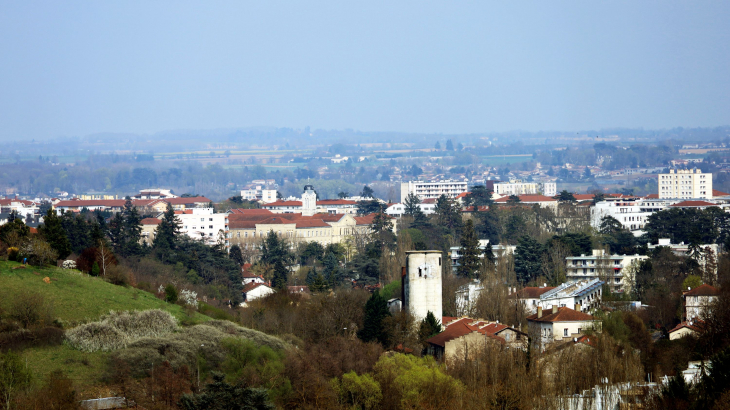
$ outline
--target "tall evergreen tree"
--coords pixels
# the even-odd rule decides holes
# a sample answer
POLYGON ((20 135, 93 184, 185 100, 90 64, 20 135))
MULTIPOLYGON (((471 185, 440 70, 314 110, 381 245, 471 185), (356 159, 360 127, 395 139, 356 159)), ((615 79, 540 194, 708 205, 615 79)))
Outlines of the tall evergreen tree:
POLYGON ((454 146, 452 140, 450 139, 448 139, 446 143, 446 150, 451 151, 455 150, 454 149, 454 146))
POLYGON ((272 286, 278 289, 282 289, 286 286, 288 281, 289 267, 293 260, 293 255, 289 249, 289 245, 285 239, 281 238, 271 229, 262 244, 260 262, 273 266, 274 274, 272 281, 272 286))
POLYGON ((444 195, 441 195, 437 200, 435 211, 438 224, 445 229, 451 234, 457 234, 460 232, 462 225, 462 219, 458 207, 455 202, 444 195))
POLYGON ((518 244, 515 251, 515 273, 518 281, 524 284, 537 277, 541 268, 541 261, 543 250, 543 245, 536 240, 526 235, 518 238, 518 244))
POLYGON ((62 225, 61 218, 57 215, 55 210, 49 209, 46 213, 43 225, 40 227, 39 232, 53 249, 57 252, 60 259, 66 258, 71 252, 71 245, 66 235, 66 232, 62 225))
POLYGON ((484 258, 484 262, 487 263, 492 264, 492 265, 496 263, 496 259, 493 252, 493 248, 491 242, 491 241, 486 244, 484 251, 483 249, 484 258))
POLYGON ((126 257, 131 256, 140 255, 143 249, 141 245, 141 235, 142 231, 141 218, 139 212, 133 204, 130 197, 127 197, 122 213, 123 219, 123 232, 122 255, 126 257))
POLYGON ((480 260, 479 256, 480 252, 479 245, 479 241, 473 226, 473 221, 470 219, 465 223, 460 242, 461 247, 460 251, 461 255, 459 259, 459 265, 457 269, 458 274, 464 277, 473 278, 478 275, 480 264, 480 260))
POLYGON ((157 228, 155 237, 153 243, 153 247, 159 251, 171 251, 175 249, 180 233, 181 223, 175 215, 174 210, 169 203, 160 223, 157 228))
POLYGON ((242 252, 240 247, 238 244, 234 244, 230 249, 229 254, 229 258, 235 261, 237 265, 242 266, 243 266, 244 262, 244 260, 242 252))
POLYGON ((420 341, 425 349, 427 346, 426 340, 437 334, 441 332, 442 327, 440 321, 434 317, 434 313, 428 310, 427 316, 420 322, 418 332, 419 341, 420 341))
POLYGON ((406 198, 404 202, 404 211, 405 215, 411 216, 415 216, 416 212, 421 211, 419 204, 422 202, 419 197, 413 193, 409 193, 406 198))
POLYGON ((375 291, 371 296, 366 303, 364 310, 363 327, 358 333, 358 337, 365 342, 376 341, 380 343, 384 346, 387 346, 387 334, 384 321, 390 314, 387 305, 387 301, 381 296, 379 291, 375 291))

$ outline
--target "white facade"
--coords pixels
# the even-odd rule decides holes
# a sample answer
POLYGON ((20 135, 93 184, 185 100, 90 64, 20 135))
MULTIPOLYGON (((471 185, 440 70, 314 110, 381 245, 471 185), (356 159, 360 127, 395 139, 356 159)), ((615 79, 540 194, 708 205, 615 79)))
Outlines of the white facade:
POLYGON ((220 242, 225 244, 227 249, 229 245, 228 213, 214 213, 213 208, 194 208, 182 211, 176 211, 176 216, 181 224, 180 232, 191 238, 200 240, 209 245, 214 245, 220 242))
POLYGON ((466 181, 444 180, 446 181, 429 182, 417 181, 401 182, 401 202, 405 202, 407 196, 412 193, 419 197, 422 200, 430 198, 437 198, 445 194, 447 197, 454 198, 460 194, 468 191, 468 182, 466 181))
POLYGON ((605 283, 598 279, 564 283, 557 287, 542 294, 536 302, 532 312, 536 312, 538 306, 545 310, 553 306, 573 308, 575 305, 577 311, 587 312, 594 308, 599 307, 602 297, 602 285, 605 283))
POLYGON ((593 254, 589 256, 584 255, 566 258, 566 276, 569 281, 577 281, 594 280, 599 279, 604 280, 612 292, 626 292, 630 291, 635 279, 635 271, 639 261, 647 259, 649 256, 641 255, 611 255, 605 254, 603 250, 593 250, 593 254))
POLYGON ((426 318, 429 311, 439 320, 442 316, 442 255, 440 251, 407 251, 406 273, 403 279, 404 307, 415 319, 417 323, 426 318))
POLYGON ((307 185, 304 187, 304 191, 302 195, 302 216, 311 216, 315 214, 317 209, 317 205, 316 194, 311 185, 307 185))
POLYGON ((520 195, 539 194, 551 197, 557 195, 557 190, 556 183, 554 182, 534 183, 512 182, 506 183, 494 183, 494 193, 496 194, 509 196, 514 195, 518 196, 520 195))
POLYGON ((636 236, 640 236, 644 234, 643 230, 649 216, 656 212, 667 209, 669 205, 677 201, 670 201, 658 199, 649 199, 638 198, 616 201, 600 201, 591 208, 591 224, 593 228, 600 229, 601 221, 604 216, 611 216, 620 222, 622 226, 630 231, 636 236))
POLYGON ((658 191, 659 198, 682 199, 712 199, 712 173, 703 173, 699 170, 695 168, 690 170, 677 170, 671 169, 668 174, 658 174, 658 191))
MULTIPOLYGON (((391 204, 386 210, 385 213, 390 216, 397 217, 402 217, 405 213, 405 205, 401 203, 391 204)), ((436 204, 428 203, 421 203, 417 205, 425 215, 430 215, 435 213, 436 204)))
POLYGON ((277 201, 277 193, 276 189, 267 189, 261 186, 256 186, 251 188, 247 189, 241 191, 241 197, 246 200, 253 201, 259 201, 263 203, 269 203, 277 201))

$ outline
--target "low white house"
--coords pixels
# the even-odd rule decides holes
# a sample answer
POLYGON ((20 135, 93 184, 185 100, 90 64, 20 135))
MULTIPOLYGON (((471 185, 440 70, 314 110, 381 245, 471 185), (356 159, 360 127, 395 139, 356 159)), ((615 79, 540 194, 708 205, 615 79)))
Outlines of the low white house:
POLYGON ((252 282, 245 286, 243 290, 243 296, 244 302, 240 305, 245 307, 246 303, 266 296, 274 293, 274 289, 264 283, 260 283, 252 282))

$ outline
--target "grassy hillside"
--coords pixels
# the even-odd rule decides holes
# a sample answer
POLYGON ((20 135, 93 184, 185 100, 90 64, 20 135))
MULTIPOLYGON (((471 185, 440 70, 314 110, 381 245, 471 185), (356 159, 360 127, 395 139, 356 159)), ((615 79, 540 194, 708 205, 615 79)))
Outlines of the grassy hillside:
POLYGON ((94 320, 111 310, 132 310, 163 309, 174 315, 178 320, 197 323, 211 320, 207 316, 197 313, 188 318, 181 306, 170 304, 158 299, 152 294, 129 287, 116 286, 101 279, 81 274, 77 271, 66 270, 54 267, 40 268, 29 266, 25 269, 11 269, 21 265, 15 262, 0 261, 0 305, 6 309, 13 295, 23 290, 30 290, 42 294, 53 306, 54 316, 71 325, 90 320, 94 320), (48 276, 51 280, 49 285, 42 280, 48 276))
MULTIPOLYGON (((67 326, 96 319, 112 310, 133 310, 162 309, 168 311, 181 321, 188 323, 199 323, 209 321, 209 317, 196 312, 189 317, 180 306, 167 303, 146 292, 110 284, 101 279, 54 267, 40 268, 28 266, 24 269, 11 269, 21 265, 14 262, 0 261, 0 307, 7 308, 14 294, 23 290, 31 290, 42 294, 53 306, 53 315, 61 320, 67 326), (42 280, 46 277, 52 278, 48 284, 42 280)), ((22 353, 34 375, 37 383, 41 383, 48 373, 59 368, 67 373, 79 387, 86 389, 95 383, 101 377, 105 370, 106 359, 110 353, 103 352, 87 353, 76 350, 64 344, 60 346, 27 349, 22 353)))

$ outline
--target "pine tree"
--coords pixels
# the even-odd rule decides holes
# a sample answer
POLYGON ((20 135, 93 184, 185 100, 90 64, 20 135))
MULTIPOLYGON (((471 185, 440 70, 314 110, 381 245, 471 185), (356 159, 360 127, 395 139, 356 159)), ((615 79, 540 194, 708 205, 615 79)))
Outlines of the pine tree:
POLYGON ((54 210, 49 209, 44 218, 44 224, 39 230, 42 235, 48 244, 57 252, 60 259, 63 259, 71 253, 71 246, 61 222, 61 218, 59 218, 54 210))
POLYGON ((451 139, 448 139, 446 143, 446 150, 449 151, 453 151, 454 149, 453 143, 451 139))
POLYGON ((160 223, 157 228, 155 237, 153 243, 153 247, 159 251, 170 251, 176 248, 176 246, 180 232, 181 223, 175 215, 174 210, 168 202, 167 208, 160 223))
POLYGON ((141 219, 139 212, 133 204, 130 197, 127 196, 124 208, 122 212, 123 220, 123 230, 122 255, 126 257, 131 256, 140 255, 142 252, 142 247, 140 243, 142 230, 141 219))
POLYGON ((231 246, 229 253, 229 258, 235 261, 238 266, 243 266, 244 262, 245 262, 240 248, 239 245, 235 244, 235 245, 231 246))
POLYGON ((496 259, 493 252, 493 248, 491 242, 491 241, 487 243, 483 252, 484 256, 484 259, 485 263, 494 264, 496 263, 496 259))
POLYGON ((528 236, 524 235, 518 239, 518 244, 515 251, 515 273, 518 281, 524 284, 535 278, 540 272, 542 262, 541 261, 543 250, 543 245, 536 240, 528 236))
POLYGON ((428 310, 427 316, 420 322, 419 327, 418 334, 419 340, 423 345, 425 349, 427 346, 426 340, 441 332, 441 324, 439 320, 435 318, 434 313, 428 310))
POLYGON ((473 226, 473 221, 470 219, 466 221, 462 234, 460 243, 461 247, 460 251, 461 255, 459 259, 459 265, 457 269, 459 275, 469 278, 473 278, 478 274, 479 270, 480 260, 479 256, 480 252, 479 245, 479 241, 473 226))
POLYGON ((387 301, 381 296, 379 291, 375 291, 371 296, 366 303, 364 310, 363 327, 358 333, 358 337, 365 342, 376 341, 382 344, 383 346, 387 346, 387 335, 384 324, 384 319, 390 315, 387 305, 387 301))
POLYGON ((406 198, 404 202, 404 211, 405 215, 411 216, 415 216, 416 212, 421 211, 419 204, 422 202, 419 197, 413 193, 409 193, 406 198))

